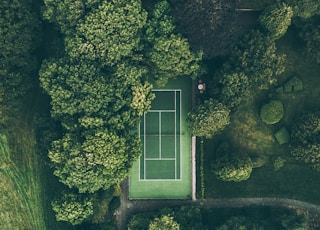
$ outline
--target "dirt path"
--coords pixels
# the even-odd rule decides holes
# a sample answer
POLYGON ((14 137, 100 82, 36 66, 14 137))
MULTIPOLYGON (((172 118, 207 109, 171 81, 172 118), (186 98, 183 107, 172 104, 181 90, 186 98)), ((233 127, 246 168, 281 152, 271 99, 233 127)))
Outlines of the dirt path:
POLYGON ((283 198, 240 198, 218 199, 210 199, 191 201, 193 200, 149 200, 129 200, 128 197, 129 192, 128 187, 128 182, 126 179, 121 185, 122 190, 121 199, 121 205, 116 214, 117 219, 118 223, 118 229, 123 230, 127 229, 128 218, 132 215, 136 213, 150 211, 166 207, 171 207, 185 205, 193 205, 197 206, 201 208, 228 208, 245 207, 254 205, 269 206, 280 207, 293 208, 297 208, 305 210, 316 214, 320 214, 320 206, 305 202, 291 199, 283 198))

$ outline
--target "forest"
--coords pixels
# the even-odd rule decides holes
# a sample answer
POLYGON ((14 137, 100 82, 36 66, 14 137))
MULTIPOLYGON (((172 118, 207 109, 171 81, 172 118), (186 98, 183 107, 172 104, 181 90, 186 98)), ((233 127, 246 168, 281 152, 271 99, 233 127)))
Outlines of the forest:
MULTIPOLYGON (((290 173, 303 169, 316 179, 320 170, 319 152, 320 146, 320 104, 315 100, 320 95, 319 78, 316 73, 320 68, 320 4, 312 0, 294 0, 266 1, 256 11, 258 15, 249 29, 242 27, 240 17, 241 2, 236 0, 221 1, 171 0, 148 1, 134 0, 6 0, 0 6, 0 57, 1 61, 0 72, 0 150, 0 188, 4 195, 0 202, 5 212, 0 228, 12 229, 24 227, 30 229, 118 229, 113 213, 120 206, 121 182, 128 177, 133 163, 141 155, 141 143, 137 130, 142 115, 149 110, 155 96, 151 89, 165 86, 167 82, 179 78, 191 78, 195 83, 200 79, 208 83, 205 94, 196 94, 197 104, 189 114, 187 120, 191 133, 198 138, 198 198, 203 201, 207 198, 233 197, 227 191, 233 185, 239 186, 239 194, 275 196, 288 196, 320 205, 320 200, 308 194, 309 189, 293 194, 283 190, 261 193, 255 190, 258 184, 248 185, 265 168, 274 167, 274 172, 285 173, 286 166, 294 168, 290 173)), ((132 229, 186 229, 191 223, 194 229, 207 229, 210 210, 204 210, 194 207, 182 206, 152 213, 133 215, 128 225, 132 229)), ((282 229, 290 229, 296 224, 300 229, 310 225, 311 218, 308 213, 293 210, 280 212, 278 220, 271 220, 282 229)), ((233 229, 229 226, 240 224, 264 230, 264 224, 236 214, 224 223, 217 221, 217 229, 233 229)))

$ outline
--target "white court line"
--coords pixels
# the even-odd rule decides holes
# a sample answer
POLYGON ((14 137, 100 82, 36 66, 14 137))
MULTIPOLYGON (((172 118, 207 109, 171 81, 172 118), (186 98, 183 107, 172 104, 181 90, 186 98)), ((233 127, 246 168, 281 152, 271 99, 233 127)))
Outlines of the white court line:
POLYGON ((161 134, 161 112, 159 112, 159 156, 160 160, 162 156, 161 152, 162 154, 161 149, 162 149, 161 146, 161 139, 162 141, 161 134))
POLYGON ((153 112, 159 112, 163 113, 170 112, 175 112, 175 110, 152 110, 152 109, 148 111, 148 113, 153 112))
POLYGON ((174 125, 175 123, 174 129, 175 137, 174 135, 175 139, 175 144, 174 142, 175 150, 174 148, 175 152, 174 150, 175 156, 175 179, 177 179, 177 159, 176 161, 177 155, 176 156, 177 152, 177 135, 176 137, 177 132, 176 127, 177 129, 176 125, 177 126, 176 122, 177 116, 176 107, 177 109, 176 105, 176 101, 177 93, 175 90, 174 106, 175 104, 174 120, 174 125))
MULTIPOLYGON (((144 156, 143 154, 144 160, 144 177, 143 179, 147 178, 146 177, 146 164, 145 160, 146 154, 146 136, 144 135, 144 156)), ((144 134, 146 133, 146 113, 144 113, 144 134)))
POLYGON ((145 158, 145 160, 155 160, 159 161, 166 160, 172 160, 170 161, 177 159, 175 158, 145 158))

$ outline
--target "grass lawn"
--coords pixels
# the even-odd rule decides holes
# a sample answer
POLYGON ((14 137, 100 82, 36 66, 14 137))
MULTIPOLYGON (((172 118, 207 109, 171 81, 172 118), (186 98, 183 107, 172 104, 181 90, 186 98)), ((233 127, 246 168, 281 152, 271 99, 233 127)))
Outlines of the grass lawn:
POLYGON ((63 223, 57 222, 51 207, 51 201, 57 188, 57 180, 52 174, 50 167, 45 163, 44 156, 40 156, 36 152, 36 138, 32 120, 35 110, 42 106, 40 103, 43 97, 39 96, 36 91, 27 94, 21 101, 17 101, 15 106, 19 109, 12 113, 8 127, 0 131, 1 158, 0 159, 0 191, 2 195, 0 199, 1 217, 0 229, 33 229, 37 230, 50 229, 73 229, 63 223))
MULTIPOLYGON (((133 166, 132 171, 130 175, 130 188, 129 197, 134 199, 137 198, 166 198, 189 199, 191 198, 191 137, 187 129, 186 120, 186 115, 191 109, 191 79, 182 79, 171 81, 167 84, 166 89, 181 89, 181 157, 180 161, 181 169, 181 174, 175 176, 180 180, 140 180, 139 161, 135 162, 133 166)), ((154 171, 155 167, 149 169, 154 171)), ((164 123, 169 121, 163 120, 164 123)), ((156 128, 158 133, 158 125, 156 128)), ((162 163, 168 163, 167 161, 162 163)), ((163 149, 165 146, 162 146, 163 149)), ((148 167, 146 168, 148 171, 148 167)))
POLYGON ((205 142, 205 173, 206 197, 218 198, 225 197, 281 197, 292 198, 306 201, 320 205, 320 199, 318 191, 320 190, 320 173, 310 169, 304 164, 297 162, 291 155, 287 144, 279 145, 275 140, 273 134, 283 126, 287 127, 289 131, 299 114, 307 110, 320 110, 320 80, 319 75, 320 69, 320 65, 307 62, 303 56, 300 42, 292 28, 278 43, 279 50, 286 53, 288 61, 286 71, 279 79, 279 86, 295 75, 304 81, 304 91, 286 94, 280 94, 270 91, 264 91, 252 96, 247 104, 241 105, 236 113, 233 113, 231 117, 231 125, 219 136, 205 142), (247 153, 254 158, 259 160, 261 167, 254 168, 250 180, 239 183, 223 182, 216 179, 211 171, 211 163, 215 157, 215 151, 221 142, 228 142, 233 150, 240 153, 247 153), (280 100, 284 103, 285 115, 283 119, 278 124, 272 125, 265 125, 259 117, 259 112, 262 104, 270 99, 269 97, 280 100), (273 164, 276 157, 281 157, 286 160, 282 169, 275 171, 273 164))

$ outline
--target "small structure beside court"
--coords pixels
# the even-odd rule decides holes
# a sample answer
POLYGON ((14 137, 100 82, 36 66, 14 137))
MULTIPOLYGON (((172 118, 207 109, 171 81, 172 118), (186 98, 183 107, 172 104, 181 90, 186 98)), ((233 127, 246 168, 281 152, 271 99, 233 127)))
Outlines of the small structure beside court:
POLYGON ((281 129, 277 131, 274 135, 277 141, 280 145, 285 144, 290 142, 290 136, 288 130, 287 131, 286 127, 282 127, 281 129))
POLYGON ((304 90, 303 89, 303 83, 301 79, 295 76, 296 77, 293 77, 288 81, 284 84, 283 89, 285 93, 290 93, 300 91, 304 90))

